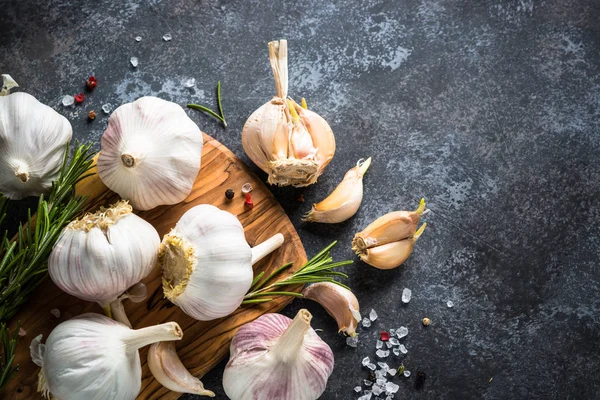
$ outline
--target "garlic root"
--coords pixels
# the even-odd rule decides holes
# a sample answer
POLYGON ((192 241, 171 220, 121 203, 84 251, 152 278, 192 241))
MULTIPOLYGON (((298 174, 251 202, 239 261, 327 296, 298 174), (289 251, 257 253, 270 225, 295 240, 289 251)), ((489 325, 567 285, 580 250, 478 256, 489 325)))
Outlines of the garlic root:
POLYGON ((252 265, 256 264, 259 261, 280 247, 284 242, 284 238, 281 233, 277 233, 277 234, 273 236, 265 241, 259 244, 251 249, 252 253, 252 257, 251 261, 252 265))
POLYGON ((187 393, 213 397, 215 396, 214 392, 205 389, 203 383, 197 378, 191 375, 189 371, 185 368, 176 352, 175 344, 172 342, 159 342, 151 345, 148 352, 148 365, 151 372, 155 379, 165 387, 170 390, 180 393, 187 393))
POLYGON ((348 171, 345 175, 342 181, 329 196, 322 201, 313 205, 311 210, 301 220, 309 222, 332 223, 339 223, 345 221, 353 216, 358 210, 361 204, 363 196, 363 184, 362 180, 371 163, 371 156, 366 160, 359 160, 356 166, 348 171))
POLYGON ((329 282, 317 282, 305 288, 302 293, 303 297, 317 302, 337 321, 339 332, 343 332, 352 337, 356 336, 356 329, 361 318, 358 300, 354 294, 349 290, 339 285, 329 282))

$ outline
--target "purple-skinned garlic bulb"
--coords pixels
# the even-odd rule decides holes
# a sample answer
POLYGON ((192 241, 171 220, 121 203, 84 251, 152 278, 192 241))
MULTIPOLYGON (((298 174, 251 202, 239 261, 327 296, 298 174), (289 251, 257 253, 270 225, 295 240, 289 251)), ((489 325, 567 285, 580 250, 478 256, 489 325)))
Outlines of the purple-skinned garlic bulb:
POLYGON ((230 349, 230 359, 223 374, 223 386, 226 394, 232 400, 317 400, 326 388, 327 381, 333 370, 334 360, 332 350, 316 333, 310 326, 312 316, 306 309, 301 309, 293 320, 280 314, 266 314, 240 328, 233 338, 230 349))

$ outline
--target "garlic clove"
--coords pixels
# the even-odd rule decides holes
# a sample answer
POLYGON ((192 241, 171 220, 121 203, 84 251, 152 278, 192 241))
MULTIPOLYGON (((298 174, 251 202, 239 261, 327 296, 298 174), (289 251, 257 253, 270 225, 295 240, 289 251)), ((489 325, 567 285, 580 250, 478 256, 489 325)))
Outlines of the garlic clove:
POLYGON ((23 92, 18 92, 0 97, 0 192, 10 199, 18 200, 28 196, 38 196, 50 191, 53 182, 59 175, 67 146, 72 136, 72 127, 68 120, 50 107, 39 102, 35 97, 23 92))
POLYGON ((392 212, 378 218, 370 224, 362 231, 356 234, 352 243, 352 249, 358 254, 365 251, 366 249, 405 239, 414 235, 421 216, 425 210, 425 200, 421 199, 419 206, 416 210, 411 212, 405 211, 400 211, 392 212))
POLYGON ((187 393, 213 397, 215 396, 214 392, 205 389, 203 383, 197 378, 191 375, 189 371, 185 368, 176 352, 175 344, 172 342, 159 342, 151 345, 148 352, 148 366, 154 377, 159 383, 168 389, 178 393, 187 393))
POLYGON ((366 161, 360 160, 357 165, 346 173, 343 180, 327 198, 320 202, 313 205, 311 210, 303 217, 303 221, 327 223, 337 223, 345 221, 353 216, 358 210, 362 201, 363 195, 363 184, 362 180, 371 163, 370 156, 366 161))
POLYGON ((326 120, 316 113, 295 103, 293 104, 303 124, 311 136, 314 148, 318 149, 315 157, 319 165, 319 175, 330 162, 335 154, 336 146, 334 134, 326 120))
POLYGON ((310 285, 304 289, 302 293, 303 297, 316 301, 337 321, 339 332, 343 332, 352 337, 356 336, 356 329, 361 318, 358 300, 354 294, 349 290, 339 285, 329 282, 318 282, 310 285))
POLYGON ((120 106, 110 116, 108 126, 102 137, 100 154, 98 158, 98 174, 104 184, 123 198, 130 201, 134 208, 140 210, 148 210, 160 205, 169 205, 181 202, 189 195, 200 169, 203 140, 202 132, 179 105, 159 98, 148 96, 120 106))
POLYGON ((415 243, 424 231, 426 224, 423 224, 415 234, 410 238, 373 247, 366 249, 358 253, 359 256, 362 261, 370 265, 379 269, 392 269, 398 267, 406 261, 412 252, 415 243))

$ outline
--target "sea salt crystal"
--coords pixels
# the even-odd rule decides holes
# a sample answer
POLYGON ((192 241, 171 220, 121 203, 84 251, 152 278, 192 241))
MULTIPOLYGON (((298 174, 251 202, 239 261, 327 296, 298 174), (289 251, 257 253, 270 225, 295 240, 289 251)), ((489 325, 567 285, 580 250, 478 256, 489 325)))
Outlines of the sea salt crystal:
POLYGON ((370 394, 369 392, 368 394, 366 394, 358 398, 358 400, 371 400, 372 396, 371 392, 370 394))
POLYGON ((362 387, 361 386, 357 386, 354 388, 355 392, 360 393, 362 391, 362 387))
POLYGON ((399 356, 400 354, 400 349, 398 348, 394 348, 393 351, 394 355, 399 356))
POLYGON ((393 400, 394 398, 394 396, 393 395, 389 395, 384 399, 387 400, 393 400))
POLYGON ((373 384, 373 382, 369 380, 365 379, 364 380, 363 382, 365 386, 372 386, 373 384))
POLYGON ((387 371, 390 376, 395 376, 397 372, 397 369, 395 368, 391 368, 387 371))
POLYGON ((370 358, 369 357, 365 357, 364 359, 363 357, 362 364, 363 366, 367 366, 370 362, 370 358))
POLYGON ((399 347, 399 349, 402 354, 406 354, 408 351, 404 345, 402 343, 399 347))
POLYGON ((381 386, 377 385, 374 385, 373 388, 372 392, 376 397, 384 391, 381 386))
POLYGON ((401 327, 397 329, 396 334, 399 339, 400 339, 408 335, 408 330, 406 327, 402 326, 401 327))
POLYGON ((448 308, 452 308, 454 305, 454 303, 453 302, 449 300, 448 302, 447 300, 447 304, 446 302, 448 308))
POLYGON ((142 37, 140 36, 136 36, 135 39, 136 42, 140 42, 142 39, 142 37))
POLYGON ((405 370, 403 374, 405 377, 409 377, 411 374, 412 373, 408 370, 405 370))
POLYGON ((389 341, 385 342, 385 343, 388 349, 393 347, 393 344, 389 341))
POLYGON ((131 57, 130 60, 131 65, 135 68, 137 68, 137 67, 139 63, 139 61, 137 57, 131 57))
POLYGON ((382 370, 377 370, 376 372, 375 370, 375 374, 377 381, 378 381, 382 379, 388 380, 385 378, 386 374, 387 373, 382 370))
POLYGON ((391 394, 396 393, 399 389, 399 385, 396 384, 392 382, 387 382, 385 387, 386 393, 391 394))
POLYGON ((50 310, 50 313, 57 318, 61 318, 60 317, 61 314, 59 309, 53 308, 55 309, 50 310))
POLYGON ((390 336, 395 336, 396 334, 396 330, 394 329, 390 329, 389 332, 390 336))
POLYGON ((346 344, 351 347, 356 348, 357 346, 358 340, 358 336, 353 336, 355 337, 348 336, 346 339, 346 344))
POLYGON ((380 378, 376 380, 378 381, 374 383, 376 383, 376 384, 384 386, 387 381, 388 380, 384 378, 385 374, 380 378))
POLYGON ((166 42, 171 41, 172 39, 172 35, 170 33, 166 33, 168 34, 163 35, 162 39, 166 42))
POLYGON ((107 104, 102 105, 101 109, 105 114, 109 114, 111 112, 112 106, 110 103, 105 103, 107 104))
POLYGON ((365 317, 366 318, 363 318, 362 322, 362 326, 367 328, 371 326, 371 320, 365 317))
POLYGON ((387 372, 389 369, 389 365, 387 363, 383 362, 379 362, 377 363, 379 367, 380 367, 382 371, 387 372))
POLYGON ((376 348, 379 349, 381 349, 383 346, 383 342, 381 340, 377 340, 376 344, 376 348))
POLYGON ((20 327, 18 335, 21 337, 26 336, 27 333, 26 330, 21 327, 20 327))
POLYGON ((74 103, 74 96, 72 95, 65 95, 62 99, 62 105, 66 107, 72 106, 74 103))
POLYGON ((388 357, 390 352, 386 350, 386 351, 380 349, 378 350, 377 350, 376 354, 379 358, 383 358, 388 357))
POLYGON ((195 78, 189 78, 184 81, 184 86, 187 88, 191 88, 195 86, 196 82, 195 78))
POLYGON ((378 317, 378 316, 376 312, 374 309, 371 309, 369 316, 369 318, 371 321, 375 321, 378 317))
POLYGON ((368 369, 369 368, 370 370, 374 370, 376 369, 376 365, 372 363, 370 363, 366 365, 368 369))
POLYGON ((402 292, 402 302, 406 304, 410 302, 412 294, 412 292, 410 289, 406 288, 404 288, 402 292))
POLYGON ((390 337, 389 343, 394 346, 396 346, 400 344, 399 340, 396 338, 392 337, 391 339, 390 337))

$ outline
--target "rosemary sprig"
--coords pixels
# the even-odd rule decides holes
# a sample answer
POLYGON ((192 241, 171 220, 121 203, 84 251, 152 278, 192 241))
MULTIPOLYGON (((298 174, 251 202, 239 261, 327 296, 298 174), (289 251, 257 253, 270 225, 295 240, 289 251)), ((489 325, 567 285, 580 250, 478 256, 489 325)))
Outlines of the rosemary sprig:
MULTIPOLYGON (((33 291, 47 276, 47 259, 63 228, 83 210, 86 197, 75 196, 74 187, 80 180, 91 175, 87 173, 91 168, 94 154, 91 150, 91 145, 76 145, 71 161, 66 150, 58 179, 54 181, 47 200, 43 195, 39 198, 36 217, 32 216, 29 209, 27 223, 19 226, 15 240, 9 240, 8 231, 4 231, 0 246, 0 341, 1 345, 0 350, 0 390, 4 387, 13 376, 16 369, 13 365, 18 329, 12 336, 6 324, 25 302, 33 291)), ((0 200, 0 210, 6 206, 6 200, 3 196, 0 200)))
POLYGON ((334 241, 306 263, 300 269, 284 279, 269 284, 272 280, 282 272, 292 266, 292 263, 285 264, 274 271, 267 278, 263 279, 264 272, 262 272, 254 278, 250 290, 245 296, 242 304, 249 304, 267 302, 272 300, 272 298, 264 298, 264 296, 283 295, 298 297, 302 297, 302 294, 295 292, 277 290, 283 286, 321 282, 331 282, 348 289, 347 286, 335 280, 334 277, 338 276, 346 278, 349 276, 341 272, 332 270, 345 265, 353 264, 351 260, 333 263, 333 259, 330 254, 330 250, 336 245, 337 241, 334 241))
POLYGON ((197 104, 191 103, 186 105, 187 107, 193 109, 205 112, 221 121, 224 127, 227 127, 227 123, 226 123, 222 106, 221 97, 221 84, 218 80, 217 89, 217 102, 218 106, 219 114, 212 110, 204 106, 197 104))

